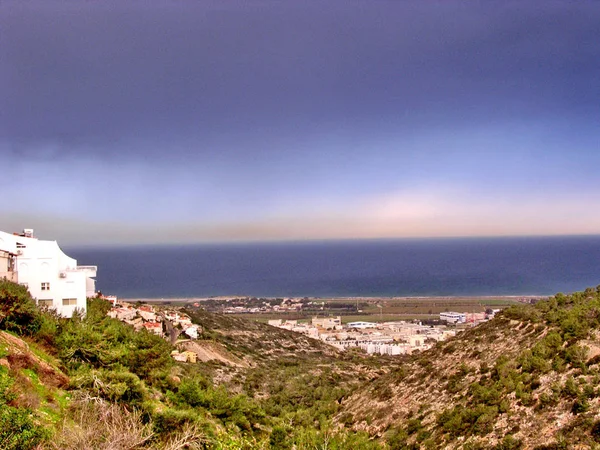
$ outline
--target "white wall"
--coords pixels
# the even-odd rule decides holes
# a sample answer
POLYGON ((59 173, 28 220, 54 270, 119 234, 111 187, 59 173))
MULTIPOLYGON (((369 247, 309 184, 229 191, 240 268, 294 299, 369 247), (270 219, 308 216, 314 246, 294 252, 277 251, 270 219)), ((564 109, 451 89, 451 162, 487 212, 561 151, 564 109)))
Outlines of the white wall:
POLYGON ((65 255, 55 241, 47 241, 0 232, 0 249, 14 249, 14 253, 17 253, 17 279, 20 284, 26 284, 32 296, 39 301, 51 301, 54 309, 63 316, 70 318, 76 308, 85 313, 86 307, 86 296, 91 293, 87 290, 94 287, 94 282, 87 280, 96 275, 95 267, 78 268, 76 260, 65 255), (48 283, 46 286, 41 283, 48 283))

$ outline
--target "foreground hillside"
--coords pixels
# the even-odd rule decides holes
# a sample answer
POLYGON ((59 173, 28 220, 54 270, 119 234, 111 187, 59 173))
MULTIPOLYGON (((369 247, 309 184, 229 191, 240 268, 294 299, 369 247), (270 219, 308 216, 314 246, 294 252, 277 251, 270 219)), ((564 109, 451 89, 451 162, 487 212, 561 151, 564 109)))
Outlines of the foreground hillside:
POLYGON ((527 305, 514 306, 492 321, 467 331, 427 352, 407 359, 403 365, 357 391, 343 402, 344 412, 337 415, 337 422, 385 439, 392 448, 430 448, 501 449, 524 448, 548 449, 571 448, 598 448, 600 440, 600 288, 566 296, 561 294, 533 306, 527 305))
POLYGON ((208 356, 203 363, 177 363, 169 355, 174 348, 165 340, 145 331, 135 332, 133 328, 107 316, 110 305, 99 298, 90 300, 86 317, 59 318, 48 312, 38 310, 24 287, 0 280, 0 408, 0 448, 5 449, 165 449, 183 449, 352 448, 373 449, 381 447, 365 433, 334 428, 332 418, 340 412, 341 401, 366 380, 384 373, 378 360, 357 355, 341 355, 323 344, 283 330, 227 317, 197 312, 191 317, 204 328, 200 340, 177 345, 195 345, 208 356))
POLYGON ((283 330, 226 316, 189 310, 192 320, 203 328, 199 340, 177 343, 179 348, 192 346, 202 357, 202 363, 177 363, 169 355, 174 348, 164 339, 107 317, 109 304, 99 299, 90 300, 86 317, 60 318, 37 308, 24 287, 0 280, 0 448, 5 449, 249 449, 489 449, 525 449, 600 448, 600 289, 555 297, 537 304, 513 306, 492 320, 418 355, 396 358, 369 357, 358 352, 340 353, 317 341, 283 330))

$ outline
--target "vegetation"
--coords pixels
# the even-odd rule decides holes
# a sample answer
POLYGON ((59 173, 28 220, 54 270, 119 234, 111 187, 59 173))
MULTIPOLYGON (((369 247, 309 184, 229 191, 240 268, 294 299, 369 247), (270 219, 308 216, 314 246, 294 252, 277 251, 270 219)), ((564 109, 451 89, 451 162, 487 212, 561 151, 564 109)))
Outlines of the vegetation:
POLYGON ((568 295, 560 294, 534 305, 512 305, 493 321, 469 330, 425 353, 399 358, 371 357, 355 352, 338 353, 332 348, 304 336, 233 317, 192 310, 187 311, 204 332, 196 345, 217 351, 223 358, 196 364, 175 363, 169 355, 173 349, 167 341, 145 331, 138 331, 105 315, 110 305, 99 299, 89 299, 87 315, 64 319, 37 308, 24 287, 0 280, 0 449, 71 449, 82 448, 127 449, 377 449, 492 448, 496 449, 592 447, 600 445, 600 422, 595 414, 600 407, 600 287, 568 295))
POLYGON ((195 317, 207 332, 203 337, 220 344, 241 358, 251 358, 259 364, 255 367, 226 368, 218 365, 174 363, 170 355, 172 348, 166 340, 145 331, 135 332, 133 328, 107 316, 109 304, 101 299, 89 299, 86 315, 63 319, 37 308, 24 287, 0 281, 0 329, 14 334, 4 336, 11 341, 6 367, 0 365, 0 448, 28 449, 36 447, 57 449, 94 448, 117 449, 152 448, 172 449, 179 448, 241 449, 266 448, 379 448, 368 435, 347 430, 333 431, 332 418, 339 410, 339 400, 349 392, 352 377, 348 375, 342 380, 338 369, 328 364, 335 361, 334 352, 307 339, 262 325, 196 312, 195 317), (236 338, 218 331, 219 327, 234 332, 275 333, 267 344, 259 340, 236 338), (16 354, 26 347, 31 354, 34 348, 53 368, 41 368, 42 359, 17 364, 16 354), (21 390, 11 390, 16 380, 22 380, 24 372, 38 380, 39 396, 33 383, 25 384, 21 390), (42 397, 52 397, 56 406, 52 421, 40 406, 42 397), (42 370, 51 370, 64 381, 47 387, 42 381, 42 370), (237 373, 229 382, 216 383, 213 378, 216 372, 228 369, 237 373), (33 397, 34 407, 12 406, 12 401, 33 397), (321 368, 312 367, 313 361, 322 364, 321 368))
POLYGON ((595 414, 600 406, 600 355, 600 291, 600 287, 568 295, 560 294, 534 305, 513 305, 491 322, 466 331, 453 340, 440 344, 429 352, 408 359, 400 370, 392 370, 367 389, 358 391, 344 402, 348 410, 340 421, 354 423, 374 434, 383 433, 390 446, 400 448, 517 448, 546 445, 550 448, 561 448, 564 442, 584 448, 596 448, 598 441, 595 414))

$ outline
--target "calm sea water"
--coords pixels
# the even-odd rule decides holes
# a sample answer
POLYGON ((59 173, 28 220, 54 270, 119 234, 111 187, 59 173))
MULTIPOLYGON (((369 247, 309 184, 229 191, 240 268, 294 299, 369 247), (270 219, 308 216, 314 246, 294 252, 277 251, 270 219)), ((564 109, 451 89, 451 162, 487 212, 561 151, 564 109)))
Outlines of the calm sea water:
POLYGON ((98 265, 97 288, 106 293, 128 298, 167 298, 227 295, 274 296, 421 296, 550 294, 575 291, 600 284, 600 236, 588 237, 496 238, 394 240, 202 245, 186 246, 114 248, 66 248, 65 252, 78 259, 80 265, 98 265))

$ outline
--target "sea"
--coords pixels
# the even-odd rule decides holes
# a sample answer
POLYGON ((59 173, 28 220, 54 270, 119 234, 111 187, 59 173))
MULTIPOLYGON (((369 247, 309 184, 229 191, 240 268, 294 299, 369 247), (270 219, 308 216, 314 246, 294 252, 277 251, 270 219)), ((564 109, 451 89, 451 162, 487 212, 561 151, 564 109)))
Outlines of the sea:
POLYGON ((98 265, 97 288, 104 293, 126 298, 170 299, 175 298, 200 298, 214 296, 301 297, 362 297, 481 296, 538 296, 577 291, 600 285, 600 236, 562 236, 558 237, 526 237, 369 240, 210 244, 199 245, 65 248, 65 252, 76 259, 80 265, 98 265))

